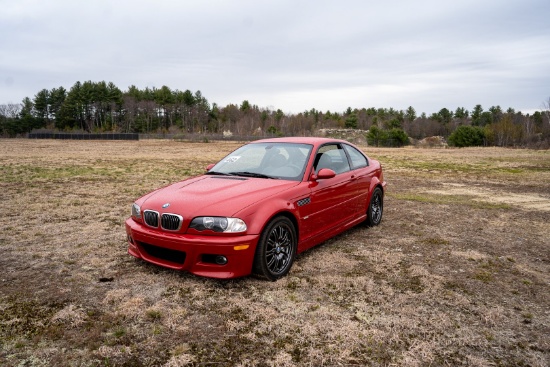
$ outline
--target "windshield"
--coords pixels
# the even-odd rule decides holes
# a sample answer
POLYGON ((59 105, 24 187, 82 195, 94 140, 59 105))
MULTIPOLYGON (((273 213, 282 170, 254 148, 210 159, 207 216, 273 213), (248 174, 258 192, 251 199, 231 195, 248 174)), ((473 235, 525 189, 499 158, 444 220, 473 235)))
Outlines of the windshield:
POLYGON ((227 156, 214 166, 207 174, 227 174, 240 176, 264 178, 269 179, 281 179, 301 181, 305 170, 312 146, 307 144, 287 143, 250 143, 238 149, 227 156))

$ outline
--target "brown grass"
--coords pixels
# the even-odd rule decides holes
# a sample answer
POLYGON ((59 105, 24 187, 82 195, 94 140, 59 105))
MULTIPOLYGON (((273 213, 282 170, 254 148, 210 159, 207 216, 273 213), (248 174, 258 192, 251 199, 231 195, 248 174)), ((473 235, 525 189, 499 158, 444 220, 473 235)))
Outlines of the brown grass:
POLYGON ((496 149, 380 149, 363 147, 366 153, 382 161, 388 186, 383 223, 374 229, 359 226, 299 256, 288 276, 275 283, 249 278, 227 281, 210 280, 149 265, 127 255, 123 224, 133 200, 152 189, 203 172, 204 168, 238 146, 234 143, 190 143, 166 141, 102 142, 0 140, 0 366, 393 366, 460 365, 483 366, 549 366, 550 357, 550 151, 496 149))

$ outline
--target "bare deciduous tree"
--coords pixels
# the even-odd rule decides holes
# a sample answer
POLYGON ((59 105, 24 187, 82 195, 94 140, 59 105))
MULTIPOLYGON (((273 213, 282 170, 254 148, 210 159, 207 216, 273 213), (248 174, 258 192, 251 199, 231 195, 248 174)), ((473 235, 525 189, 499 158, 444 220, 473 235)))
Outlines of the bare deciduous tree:
POLYGON ((543 102, 542 110, 546 117, 549 124, 550 126, 550 98, 549 96, 547 100, 543 102))
POLYGON ((21 111, 22 107, 20 103, 10 103, 8 104, 4 104, 0 105, 0 116, 2 116, 6 118, 16 118, 19 114, 21 111))

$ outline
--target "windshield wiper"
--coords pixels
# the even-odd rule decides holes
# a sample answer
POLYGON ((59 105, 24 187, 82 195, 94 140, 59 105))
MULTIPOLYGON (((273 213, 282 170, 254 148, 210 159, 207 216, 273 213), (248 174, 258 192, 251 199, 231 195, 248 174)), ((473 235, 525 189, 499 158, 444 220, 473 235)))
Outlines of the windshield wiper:
POLYGON ((259 173, 244 171, 246 172, 232 172, 229 174, 234 175, 248 177, 260 178, 271 179, 280 179, 277 177, 271 176, 259 173))

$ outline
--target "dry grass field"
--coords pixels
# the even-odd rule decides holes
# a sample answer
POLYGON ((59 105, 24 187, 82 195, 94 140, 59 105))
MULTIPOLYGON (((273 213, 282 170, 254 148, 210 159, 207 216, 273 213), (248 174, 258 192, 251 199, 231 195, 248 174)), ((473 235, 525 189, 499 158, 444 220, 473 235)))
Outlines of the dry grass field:
POLYGON ((550 362, 550 152, 491 148, 459 149, 382 149, 362 147, 367 154, 382 161, 388 186, 383 222, 376 228, 359 226, 299 256, 289 275, 275 283, 249 277, 230 281, 211 280, 156 267, 130 257, 126 252, 124 223, 134 199, 152 189, 203 172, 204 168, 238 146, 234 143, 194 143, 167 141, 112 142, 33 140, 0 140, 0 366, 509 366, 548 366, 550 362))

